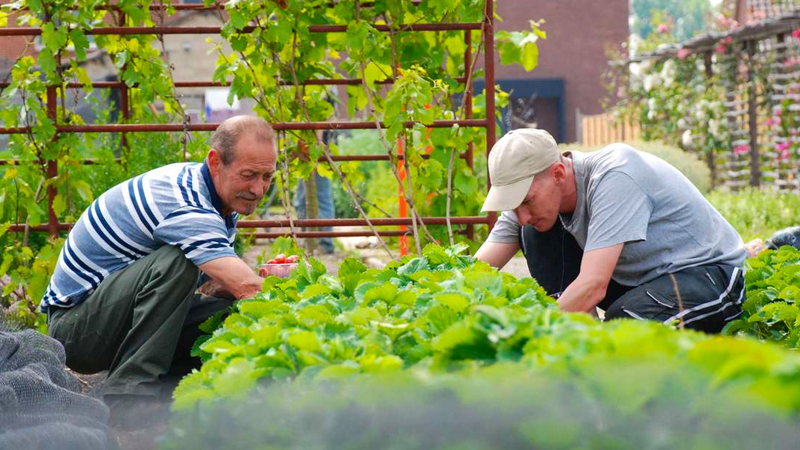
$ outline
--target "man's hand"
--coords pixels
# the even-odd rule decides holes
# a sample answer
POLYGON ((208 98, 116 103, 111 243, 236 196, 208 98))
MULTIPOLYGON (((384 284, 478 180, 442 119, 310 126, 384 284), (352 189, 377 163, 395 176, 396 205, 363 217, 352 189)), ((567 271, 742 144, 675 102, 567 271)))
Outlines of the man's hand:
POLYGON ((768 248, 762 239, 756 239, 745 243, 745 248, 749 257, 754 257, 759 256, 757 255, 768 248))
POLYGON ((216 259, 200 265, 199 269, 205 273, 213 280, 220 285, 221 289, 230 293, 235 299, 252 298, 261 291, 263 279, 255 274, 253 270, 239 258, 230 256, 216 259))
POLYGON ((576 279, 563 293, 558 300, 560 309, 569 312, 589 312, 605 298, 606 292, 624 244, 619 244, 614 246, 590 251, 583 255, 580 272, 576 279))
POLYGON ((519 251, 520 247, 518 243, 498 243, 485 241, 476 253, 475 256, 478 260, 485 262, 499 270, 503 268, 515 254, 519 251))
POLYGON ((231 300, 235 300, 233 294, 223 288, 220 284, 213 280, 209 280, 198 288, 199 293, 207 296, 231 300))

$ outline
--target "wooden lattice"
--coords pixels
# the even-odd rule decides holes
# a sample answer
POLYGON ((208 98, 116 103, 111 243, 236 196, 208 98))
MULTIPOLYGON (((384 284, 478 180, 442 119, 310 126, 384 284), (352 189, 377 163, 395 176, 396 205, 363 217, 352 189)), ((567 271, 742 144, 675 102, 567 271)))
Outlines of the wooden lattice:
POLYGON ((706 158, 715 176, 715 184, 735 189, 747 186, 770 186, 780 190, 800 193, 800 0, 747 0, 748 7, 766 9, 772 16, 725 33, 710 33, 685 42, 638 55, 627 62, 680 58, 681 52, 700 55, 711 62, 711 72, 707 70, 705 83, 719 82, 724 93, 720 96, 725 109, 727 142, 721 150, 706 158))
POLYGON ((746 3, 748 10, 748 16, 752 18, 770 18, 782 15, 800 7, 800 0, 747 0, 746 3))

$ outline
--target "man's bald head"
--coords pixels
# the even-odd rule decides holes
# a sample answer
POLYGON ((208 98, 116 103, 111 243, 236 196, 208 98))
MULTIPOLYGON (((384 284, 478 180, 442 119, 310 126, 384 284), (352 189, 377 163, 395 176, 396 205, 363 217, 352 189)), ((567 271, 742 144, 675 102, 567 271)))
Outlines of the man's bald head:
POLYGON ((274 147, 275 133, 270 124, 260 117, 243 115, 229 118, 221 123, 212 137, 211 144, 211 148, 216 149, 224 166, 228 166, 234 161, 236 145, 243 136, 249 136, 260 142, 268 143, 274 147))

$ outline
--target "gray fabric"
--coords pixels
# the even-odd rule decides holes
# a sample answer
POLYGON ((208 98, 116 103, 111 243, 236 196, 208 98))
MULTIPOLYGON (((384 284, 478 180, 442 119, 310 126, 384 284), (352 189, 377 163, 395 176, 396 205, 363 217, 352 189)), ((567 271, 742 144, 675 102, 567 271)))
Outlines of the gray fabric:
MULTIPOLYGON (((742 267, 746 254, 743 243, 737 232, 706 200, 691 182, 676 169, 661 159, 623 144, 614 144, 596 152, 587 154, 576 152, 569 153, 574 163, 577 193, 576 210, 570 215, 561 215, 561 222, 586 252, 620 244, 624 246, 612 278, 622 285, 637 286, 666 274, 701 265, 720 264, 742 267)), ((489 238, 491 242, 516 242, 519 231, 519 225, 513 213, 502 213, 489 238)))
POLYGON ((495 243, 518 243, 519 241, 520 226, 516 214, 512 211, 504 211, 499 216, 487 239, 487 241, 495 243))
POLYGON ((65 355, 63 347, 55 340, 32 330, 13 332, 0 330, 0 448, 21 450, 32 449, 105 449, 108 443, 107 432, 108 409, 101 401, 82 394, 77 378, 65 370, 65 355))
POLYGON ((666 274, 701 265, 720 264, 741 267, 746 256, 743 242, 737 232, 708 202, 692 183, 676 169, 661 159, 623 144, 614 144, 592 154, 573 153, 578 198, 575 211, 569 219, 562 216, 562 222, 586 252, 623 243, 625 244, 612 277, 622 285, 637 286, 666 274))

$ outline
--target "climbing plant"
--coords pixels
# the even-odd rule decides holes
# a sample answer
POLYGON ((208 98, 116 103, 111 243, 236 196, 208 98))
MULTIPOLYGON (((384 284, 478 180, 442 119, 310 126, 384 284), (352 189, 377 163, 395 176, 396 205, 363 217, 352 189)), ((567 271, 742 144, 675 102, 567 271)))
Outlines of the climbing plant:
MULTIPOLYGON (((486 115, 484 94, 468 95, 465 85, 483 76, 481 30, 473 30, 468 43, 464 31, 409 31, 408 24, 484 22, 484 0, 408 1, 379 0, 366 5, 358 1, 298 0, 240 0, 221 3, 205 0, 222 22, 220 37, 209 40, 210 55, 216 59, 213 81, 230 83, 230 99, 254 99, 256 113, 271 122, 323 122, 330 119, 338 103, 344 103, 351 119, 374 122, 400 191, 409 206, 416 249, 430 241, 464 241, 456 226, 428 228, 418 220, 423 216, 475 215, 482 199, 483 165, 473 169, 460 155, 473 145, 477 162, 485 151, 484 130, 463 127, 429 128, 433 121, 465 118, 469 98, 475 119, 486 115), (330 87, 308 81, 347 77, 362 82, 347 86, 341 99, 330 87), (320 25, 344 25, 344 32, 320 33, 311 28, 320 25), (472 64, 465 63, 466 45, 471 45, 472 64), (398 146, 403 149, 404 158, 398 157, 398 146)), ((172 153, 174 160, 200 158, 205 151, 203 139, 192 138, 188 132, 172 134, 156 143, 151 135, 128 133, 124 143, 114 135, 57 133, 56 125, 83 125, 83 120, 69 103, 67 83, 81 83, 86 97, 92 93, 91 81, 83 64, 91 47, 108 54, 127 88, 131 123, 189 123, 185 107, 175 91, 171 66, 164 47, 163 37, 155 34, 120 35, 91 32, 108 26, 151 27, 162 25, 177 12, 168 2, 121 0, 113 3, 106 0, 20 0, 3 6, 0 20, 12 25, 41 28, 39 56, 19 55, 8 79, 10 86, 0 93, 0 120, 5 128, 26 127, 30 132, 11 135, 3 157, 20 161, 17 166, 2 166, 1 230, 16 222, 36 226, 47 222, 47 188, 56 189, 53 208, 60 221, 74 221, 94 197, 113 184, 149 168, 136 163, 144 152, 172 153), (80 165, 88 153, 99 158, 98 165, 80 165), (58 174, 48 172, 48 161, 58 162, 58 174)), ((359 177, 356 164, 333 162, 339 148, 323 144, 320 134, 312 130, 279 132, 280 197, 291 217, 289 194, 292 183, 309 179, 313 171, 342 182, 360 216, 370 221, 364 207, 370 201, 354 189, 351 179, 359 177)), ((3 278, 5 303, 20 299, 32 313, 55 265, 61 240, 30 232, 3 234, 1 243, 6 249, 0 273, 3 278)), ((529 71, 538 64, 538 40, 545 37, 539 22, 532 22, 529 30, 496 33, 497 47, 503 64, 520 63, 529 71)), ((502 107, 507 96, 498 91, 496 102, 502 107)))

